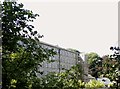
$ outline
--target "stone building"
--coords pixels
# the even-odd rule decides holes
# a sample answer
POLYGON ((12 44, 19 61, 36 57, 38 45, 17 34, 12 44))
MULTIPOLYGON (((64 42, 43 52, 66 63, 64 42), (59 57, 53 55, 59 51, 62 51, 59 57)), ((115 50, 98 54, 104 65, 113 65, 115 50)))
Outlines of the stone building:
MULTIPOLYGON (((54 60, 54 62, 50 62, 50 63, 46 61, 42 62, 42 67, 38 68, 41 70, 39 71, 43 71, 43 75, 45 75, 49 73, 50 72, 62 72, 66 70, 64 69, 69 69, 74 65, 78 64, 80 61, 81 63, 80 59, 81 61, 80 52, 76 50, 72 50, 66 49, 56 46, 51 45, 43 42, 41 42, 41 44, 43 48, 54 49, 54 52, 55 50, 57 54, 55 55, 53 56, 55 57, 50 57, 51 60, 54 60)), ((39 74, 38 76, 40 76, 39 74)))

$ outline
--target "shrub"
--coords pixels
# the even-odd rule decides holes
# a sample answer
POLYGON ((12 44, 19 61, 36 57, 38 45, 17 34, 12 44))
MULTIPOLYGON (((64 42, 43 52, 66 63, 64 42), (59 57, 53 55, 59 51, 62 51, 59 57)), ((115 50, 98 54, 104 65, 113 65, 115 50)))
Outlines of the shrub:
POLYGON ((86 89, 92 89, 101 88, 105 87, 104 83, 96 80, 90 80, 89 82, 85 84, 86 89))

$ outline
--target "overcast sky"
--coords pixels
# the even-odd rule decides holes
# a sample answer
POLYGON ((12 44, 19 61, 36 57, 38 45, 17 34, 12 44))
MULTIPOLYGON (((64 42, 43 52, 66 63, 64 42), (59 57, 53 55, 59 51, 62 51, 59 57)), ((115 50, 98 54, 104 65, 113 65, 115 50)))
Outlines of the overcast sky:
POLYGON ((91 52, 95 52, 99 54, 100 56, 111 53, 110 52, 110 49, 109 51, 110 46, 114 46, 117 45, 118 35, 118 5, 117 1, 111 1, 113 0, 107 1, 98 1, 100 2, 94 1, 89 1, 89 2, 85 0, 84 3, 82 0, 81 2, 77 0, 76 1, 72 0, 68 1, 67 0, 63 1, 58 0, 56 1, 52 0, 48 2, 44 1, 28 2, 23 2, 23 0, 18 0, 21 2, 25 5, 25 8, 30 9, 35 13, 37 13, 41 16, 34 21, 33 25, 34 25, 36 30, 42 35, 45 37, 40 40, 53 45, 57 45, 64 48, 71 48, 79 50, 80 52, 84 52, 86 53, 91 52))

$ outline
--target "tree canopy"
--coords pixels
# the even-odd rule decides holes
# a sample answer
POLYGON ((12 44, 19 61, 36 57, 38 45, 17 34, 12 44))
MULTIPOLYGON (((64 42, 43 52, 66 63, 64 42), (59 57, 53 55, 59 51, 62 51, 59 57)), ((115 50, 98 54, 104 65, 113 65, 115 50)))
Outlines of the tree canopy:
POLYGON ((87 56, 87 58, 88 64, 94 63, 92 62, 98 59, 97 58, 100 56, 96 53, 92 52, 86 54, 87 56))
POLYGON ((120 62, 120 55, 119 51, 120 53, 119 49, 120 51, 119 47, 111 47, 110 50, 112 50, 114 53, 111 55, 104 55, 103 57, 99 57, 96 53, 91 53, 87 54, 88 56, 88 62, 89 66, 90 74, 95 77, 106 77, 110 79, 110 80, 115 82, 115 84, 116 85, 112 86, 117 88, 120 87, 120 64, 119 66, 120 62))
POLYGON ((97 78, 98 78, 99 74, 99 70, 100 72, 102 68, 101 60, 102 60, 97 53, 92 52, 85 55, 87 55, 87 60, 89 67, 89 73, 93 76, 97 78))
POLYGON ((23 6, 25 6, 21 3, 19 4, 16 2, 8 2, 4 1, 2 4, 2 36, 3 34, 2 43, 2 49, 3 47, 2 56, 2 78, 3 82, 2 85, 2 89, 27 89, 34 86, 34 84, 33 80, 37 80, 38 78, 36 74, 39 73, 43 74, 39 71, 38 70, 39 66, 41 66, 40 63, 45 60, 49 60, 49 57, 54 55, 56 53, 52 51, 54 50, 46 49, 42 48, 40 44, 40 38, 42 38, 42 36, 37 33, 38 32, 34 30, 34 26, 30 24, 27 23, 29 22, 33 22, 34 18, 35 20, 37 16, 40 16, 37 14, 32 14, 34 13, 30 10, 24 9, 23 6))

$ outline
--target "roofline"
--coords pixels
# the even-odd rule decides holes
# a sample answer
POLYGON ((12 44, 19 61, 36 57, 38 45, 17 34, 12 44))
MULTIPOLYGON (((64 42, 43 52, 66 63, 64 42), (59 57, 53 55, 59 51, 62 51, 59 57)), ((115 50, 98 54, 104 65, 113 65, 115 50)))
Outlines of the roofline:
POLYGON ((45 45, 57 48, 65 50, 70 52, 74 53, 78 52, 76 53, 82 53, 77 50, 74 52, 64 48, 50 44, 49 44, 45 42, 40 41, 40 43, 45 44, 45 45))

